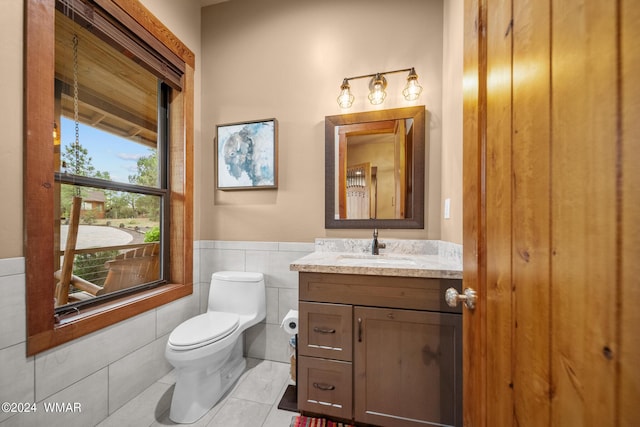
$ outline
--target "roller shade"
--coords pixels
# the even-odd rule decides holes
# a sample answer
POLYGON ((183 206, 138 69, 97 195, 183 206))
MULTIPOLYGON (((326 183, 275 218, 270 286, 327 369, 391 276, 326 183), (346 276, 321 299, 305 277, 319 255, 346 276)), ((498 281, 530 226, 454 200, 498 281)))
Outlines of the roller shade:
POLYGON ((125 12, 112 2, 103 0, 90 1, 76 0, 56 0, 56 9, 103 40, 125 55, 138 63, 174 89, 182 90, 185 64, 179 57, 159 41, 147 30, 125 12))

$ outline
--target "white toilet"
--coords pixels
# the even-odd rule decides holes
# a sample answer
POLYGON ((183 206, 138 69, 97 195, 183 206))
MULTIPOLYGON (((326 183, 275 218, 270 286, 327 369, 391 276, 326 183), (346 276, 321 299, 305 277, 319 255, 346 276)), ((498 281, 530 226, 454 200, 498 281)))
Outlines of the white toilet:
POLYGON ((263 273, 224 271, 214 273, 211 280, 207 312, 185 321, 173 330, 169 337, 165 353, 166 358, 176 370, 177 378, 170 410, 170 419, 177 423, 193 423, 207 413, 244 371, 246 364, 243 354, 242 331, 262 321, 266 316, 265 287, 263 273))

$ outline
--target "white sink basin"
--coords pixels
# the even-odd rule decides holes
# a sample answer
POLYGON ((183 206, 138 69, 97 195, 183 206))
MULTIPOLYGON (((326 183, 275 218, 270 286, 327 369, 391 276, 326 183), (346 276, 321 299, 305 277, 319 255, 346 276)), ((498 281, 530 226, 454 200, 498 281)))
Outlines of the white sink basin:
POLYGON ((340 255, 337 260, 337 264, 344 266, 416 266, 417 264, 414 259, 381 255, 340 255))

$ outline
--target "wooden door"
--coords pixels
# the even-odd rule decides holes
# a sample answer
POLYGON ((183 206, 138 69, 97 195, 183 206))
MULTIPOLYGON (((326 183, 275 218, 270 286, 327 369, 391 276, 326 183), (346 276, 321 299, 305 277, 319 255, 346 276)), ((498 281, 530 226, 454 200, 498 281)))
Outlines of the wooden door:
POLYGON ((358 422, 389 427, 409 427, 426 425, 461 426, 461 398, 462 376, 458 368, 461 364, 461 318, 460 314, 364 307, 354 307, 354 418, 358 422))
POLYGON ((471 426, 632 426, 640 419, 640 340, 635 330, 640 318, 634 303, 640 296, 640 142, 640 47, 640 2, 628 0, 465 0, 464 185, 464 286, 476 289, 480 299, 474 311, 464 310, 464 425, 471 426))

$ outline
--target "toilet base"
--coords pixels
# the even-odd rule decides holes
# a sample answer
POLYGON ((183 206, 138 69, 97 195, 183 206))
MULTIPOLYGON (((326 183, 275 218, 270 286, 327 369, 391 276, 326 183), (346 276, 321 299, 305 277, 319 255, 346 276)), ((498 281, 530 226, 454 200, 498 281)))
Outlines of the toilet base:
POLYGON ((246 366, 246 361, 243 355, 242 336, 235 344, 228 360, 218 369, 213 371, 180 369, 177 372, 177 379, 172 400, 169 417, 173 422, 183 424, 192 424, 207 413, 220 399, 238 379, 244 371, 246 366))

